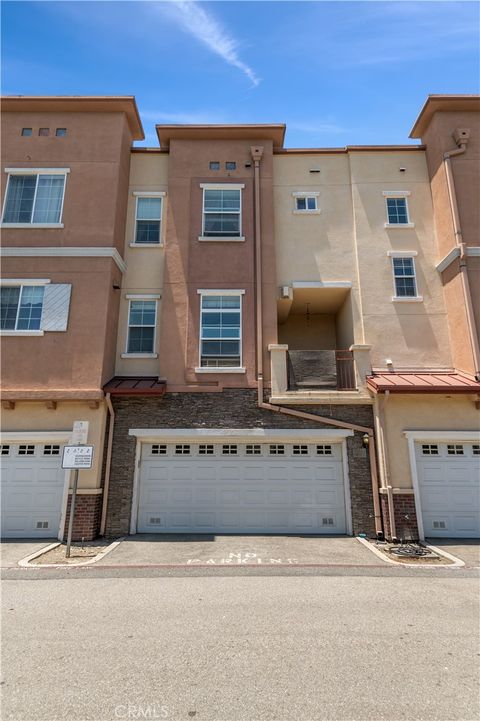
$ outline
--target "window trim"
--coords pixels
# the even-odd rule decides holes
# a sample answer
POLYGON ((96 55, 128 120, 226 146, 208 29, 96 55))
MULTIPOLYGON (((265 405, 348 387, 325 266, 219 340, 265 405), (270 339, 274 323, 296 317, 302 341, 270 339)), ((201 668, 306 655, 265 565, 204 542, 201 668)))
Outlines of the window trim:
POLYGON ((164 246, 164 208, 165 204, 164 199, 166 196, 166 191, 133 191, 133 195, 135 199, 134 234, 133 232, 134 239, 129 245, 134 248, 156 248, 164 246), (137 237, 137 225, 138 203, 138 198, 160 198, 161 201, 159 239, 159 243, 138 243, 136 239, 137 237))
MULTIPOLYGON (((121 358, 133 359, 150 358, 158 358, 158 353, 155 352, 157 340, 158 303, 159 296, 155 294, 143 295, 136 295, 126 296, 128 301, 127 318, 127 330, 125 342, 125 352, 121 354, 121 358), (129 346, 130 322, 130 314, 132 302, 143 301, 155 301, 155 321, 153 326, 154 331, 152 347, 153 351, 144 353, 138 352, 129 352, 128 348, 129 346)), ((153 327, 151 326, 131 326, 134 327, 153 327)))
POLYGON ((201 235, 198 236, 198 240, 204 242, 244 242, 246 237, 242 235, 243 225, 242 219, 243 211, 243 195, 242 191, 245 187, 245 183, 200 183, 200 187, 202 190, 202 216, 201 235), (239 236, 223 236, 213 237, 204 235, 205 221, 205 190, 240 190, 239 225, 239 236))
POLYGON ((199 332, 198 365, 195 369, 195 373, 219 373, 223 374, 228 373, 238 374, 245 373, 246 369, 243 365, 243 303, 242 298, 245 294, 245 289, 197 289, 197 293, 200 297, 199 312, 199 332), (211 367, 201 366, 202 345, 202 299, 204 295, 229 296, 238 296, 240 299, 240 334, 239 339, 240 361, 240 365, 236 367, 224 367, 226 366, 211 367))
POLYGON ((392 302, 423 302, 423 296, 418 294, 418 284, 417 271, 415 262, 415 258, 417 255, 417 251, 388 251, 387 255, 391 258, 391 264, 393 283, 393 289, 394 293, 391 298, 392 302), (416 295, 412 296, 397 296, 396 280, 394 264, 394 260, 399 258, 412 259, 413 269, 413 276, 407 276, 414 278, 416 295))
POLYGON ((21 229, 32 228, 64 228, 62 221, 67 180, 67 176, 70 172, 70 168, 11 168, 7 167, 3 170, 8 176, 3 201, 1 220, 0 227, 11 229, 17 228, 21 229), (6 203, 10 182, 11 175, 36 175, 37 179, 32 208, 32 219, 34 213, 38 184, 38 177, 41 175, 64 175, 63 191, 60 208, 59 218, 59 222, 55 223, 5 223, 3 220, 6 209, 6 203))
POLYGON ((388 229, 393 228, 415 228, 415 223, 411 222, 409 205, 408 200, 411 194, 411 191, 405 190, 393 190, 391 191, 382 191, 382 194, 385 200, 385 209, 387 221, 384 223, 384 227, 388 229), (406 203, 407 223, 390 223, 388 220, 388 206, 387 199, 390 198, 404 198, 406 203))
POLYGON ((293 214, 305 215, 306 214, 320 214, 321 210, 318 205, 318 200, 320 193, 319 191, 295 191, 291 193, 294 199, 294 203, 293 214), (315 209, 299 209, 297 206, 297 200, 300 198, 315 198, 315 209))
MULTIPOLYGON (((0 288, 11 287, 19 287, 20 289, 19 300, 15 324, 16 325, 18 321, 18 317, 22 295, 23 287, 44 287, 52 282, 48 279, 4 279, 6 278, 0 280, 0 288)), ((4 337, 13 336, 17 337, 22 336, 43 336, 45 332, 41 327, 38 329, 31 330, 25 329, 0 329, 0 337, 4 337)), ((42 303, 42 314, 40 320, 40 326, 43 319, 43 300, 42 303)))

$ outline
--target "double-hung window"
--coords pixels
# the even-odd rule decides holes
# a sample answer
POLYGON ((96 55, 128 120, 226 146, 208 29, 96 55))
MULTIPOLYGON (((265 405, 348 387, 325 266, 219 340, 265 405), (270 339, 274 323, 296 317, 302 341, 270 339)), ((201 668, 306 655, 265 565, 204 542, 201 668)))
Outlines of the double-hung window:
POLYGON ((2 219, 3 224, 9 226, 60 226, 64 197, 66 175, 70 169, 45 169, 32 171, 24 169, 6 169, 9 175, 2 219))
POLYGON ((414 227, 414 224, 410 222, 407 197, 410 195, 410 191, 384 191, 383 193, 386 203, 386 208, 387 222, 385 223, 385 227, 414 227))
POLYGON ((406 298, 418 298, 414 258, 412 257, 392 257, 393 267, 393 271, 395 287, 395 298, 399 299, 406 298))
POLYGON ((241 303, 242 293, 233 291, 228 293, 220 291, 216 294, 206 291, 201 294, 200 368, 230 368, 240 369, 242 364, 241 339, 241 303))
POLYGON ((156 315, 157 300, 130 300, 129 309, 128 327, 127 354, 138 354, 142 355, 146 354, 150 355, 154 353, 155 345, 156 315))
POLYGON ((241 207, 242 207, 241 196, 243 185, 224 184, 220 185, 202 184, 203 192, 203 211, 202 234, 199 240, 245 240, 242 236, 241 207))
POLYGON ((40 285, 33 286, 25 285, 18 285, 14 286, 2 286, 0 289, 0 331, 37 331, 41 329, 41 325, 45 287, 40 285))
POLYGON ((134 245, 160 245, 162 241, 161 229, 163 198, 163 193, 161 194, 138 194, 136 198, 135 240, 134 245))

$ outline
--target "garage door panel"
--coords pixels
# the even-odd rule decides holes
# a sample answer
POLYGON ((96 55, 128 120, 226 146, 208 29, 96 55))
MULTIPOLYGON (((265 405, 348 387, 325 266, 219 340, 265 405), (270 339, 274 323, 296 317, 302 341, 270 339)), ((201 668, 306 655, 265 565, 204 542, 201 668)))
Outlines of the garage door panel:
POLYGON ((283 445, 283 452, 275 456, 269 445, 264 444, 256 455, 244 451, 240 444, 228 444, 229 453, 226 459, 223 445, 211 443, 209 454, 197 452, 195 445, 190 444, 190 456, 177 457, 172 444, 164 444, 164 457, 152 458, 148 451, 143 450, 140 477, 138 522, 137 530, 147 532, 172 532, 263 533, 345 533, 346 527, 341 450, 333 445, 321 447, 332 450, 328 456, 318 456, 310 445, 309 457, 295 457, 287 445, 283 445), (230 453, 232 446, 236 447, 237 454, 230 453))
POLYGON ((480 537, 480 459, 474 455, 472 444, 459 444, 437 443, 435 447, 435 458, 423 453, 424 446, 417 445, 416 452, 420 499, 425 537, 480 537))

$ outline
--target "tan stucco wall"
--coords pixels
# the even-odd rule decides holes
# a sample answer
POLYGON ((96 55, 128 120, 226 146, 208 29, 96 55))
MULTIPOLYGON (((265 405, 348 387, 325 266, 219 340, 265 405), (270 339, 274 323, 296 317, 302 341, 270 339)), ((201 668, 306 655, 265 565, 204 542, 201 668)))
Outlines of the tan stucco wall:
MULTIPOLYGON (((436 253, 431 195, 425 156, 422 151, 352 152, 347 154, 295 155, 274 156, 275 225, 277 240, 277 269, 279 285, 287 285, 293 281, 348 281, 352 283, 351 298, 353 342, 370 344, 372 348, 372 363, 374 367, 385 368, 385 358, 393 359, 394 368, 417 367, 450 367, 452 363, 442 284, 435 267, 436 253), (418 293, 423 296, 423 302, 392 303, 394 292, 392 263, 387 251, 417 251, 416 264, 418 293), (410 220, 416 224, 414 228, 385 229, 386 207, 382 191, 390 190, 411 191, 408 200, 410 220), (302 216, 293 213, 294 205, 293 191, 319 191, 318 204, 322 213, 302 216), (320 168, 320 174, 309 174, 311 167, 320 168)), ((345 338, 351 334, 351 329, 342 330, 337 323, 337 338, 345 338)))
MULTIPOLYGON (((165 251, 164 243, 162 246, 131 247, 135 237, 135 219, 136 197, 133 192, 167 192, 168 170, 168 156, 159 154, 139 154, 133 153, 131 157, 124 245, 124 252, 127 268, 122 281, 116 354, 115 371, 117 375, 160 375, 160 362, 158 358, 121 358, 126 350, 128 326, 128 310, 129 302, 126 296, 130 294, 163 294, 164 261, 165 251)), ((159 343, 162 301, 160 297, 157 303, 156 353, 159 353, 159 343)), ((168 194, 163 199, 162 226, 162 239, 165 240, 167 214, 168 194)))
POLYGON ((336 342, 336 336, 335 315, 323 315, 311 314, 308 320, 305 315, 297 314, 290 314, 286 323, 279 325, 278 330, 278 342, 281 344, 287 343, 290 350, 333 350, 337 347, 336 342))
POLYGON ((24 432, 31 431, 37 433, 43 431, 71 431, 75 420, 89 421, 88 444, 94 444, 94 458, 92 470, 82 470, 79 474, 79 489, 92 489, 101 487, 101 477, 107 412, 105 403, 101 403, 97 409, 92 409, 85 403, 77 403, 59 402, 56 409, 47 409, 45 403, 25 402, 17 402, 13 410, 2 410, 1 417, 1 432, 19 431, 24 432))
POLYGON ((480 429, 480 412, 475 407, 474 396, 454 395, 450 396, 431 394, 425 394, 396 395, 392 394, 386 402, 380 399, 380 403, 384 402, 384 412, 385 422, 384 429, 387 453, 387 460, 389 471, 390 485, 395 488, 412 488, 412 482, 407 440, 404 434, 405 430, 426 430, 445 431, 476 430, 480 429))

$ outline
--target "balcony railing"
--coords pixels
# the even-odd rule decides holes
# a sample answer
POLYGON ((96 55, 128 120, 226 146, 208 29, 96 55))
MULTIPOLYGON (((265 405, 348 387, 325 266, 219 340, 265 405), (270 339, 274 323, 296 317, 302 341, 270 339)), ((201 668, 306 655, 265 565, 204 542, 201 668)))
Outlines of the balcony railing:
POLYGON ((348 350, 304 350, 300 351, 292 350, 287 352, 288 374, 288 390, 348 390, 355 389, 355 377, 353 353, 348 350))
POLYGON ((305 392, 310 398, 318 392, 333 393, 337 392, 356 391, 363 395, 368 393, 366 387, 366 377, 371 373, 370 356, 370 347, 363 345, 353 345, 347 350, 289 350, 288 345, 273 344, 268 347, 271 355, 271 374, 272 396, 277 397, 291 394, 298 396, 305 392))

